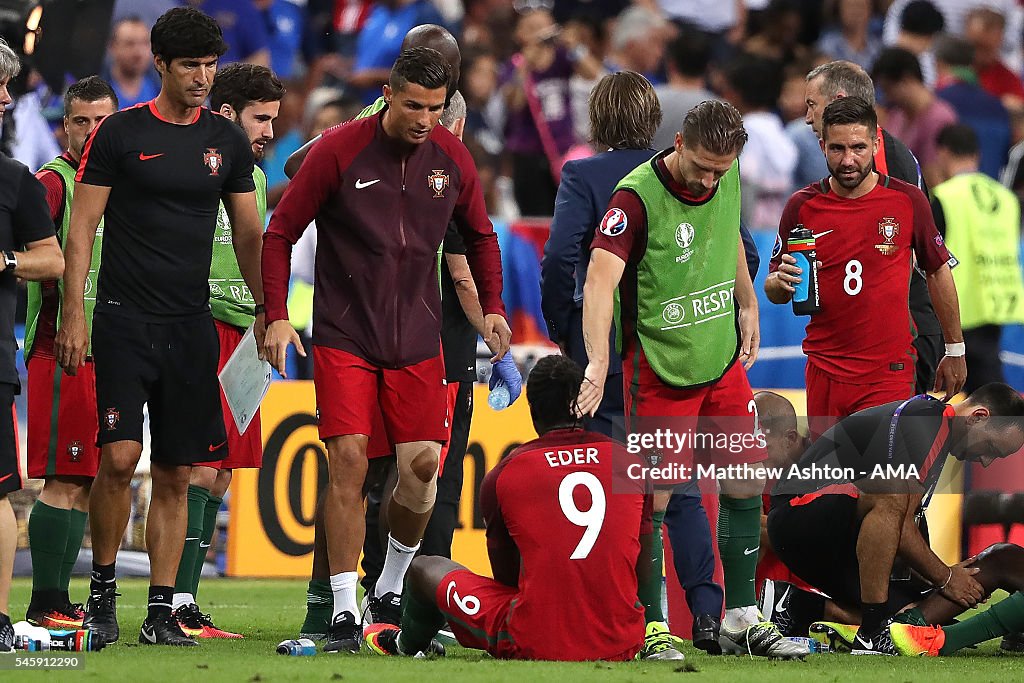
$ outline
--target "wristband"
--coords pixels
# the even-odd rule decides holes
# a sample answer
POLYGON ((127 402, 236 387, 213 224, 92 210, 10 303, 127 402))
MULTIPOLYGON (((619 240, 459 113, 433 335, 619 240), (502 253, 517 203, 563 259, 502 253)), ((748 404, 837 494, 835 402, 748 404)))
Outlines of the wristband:
POLYGON ((265 314, 266 312, 265 304, 255 304, 254 309, 254 314, 256 315, 265 314))
POLYGON ((966 352, 966 346, 964 342, 957 343, 945 343, 945 356, 952 357, 963 357, 966 352))

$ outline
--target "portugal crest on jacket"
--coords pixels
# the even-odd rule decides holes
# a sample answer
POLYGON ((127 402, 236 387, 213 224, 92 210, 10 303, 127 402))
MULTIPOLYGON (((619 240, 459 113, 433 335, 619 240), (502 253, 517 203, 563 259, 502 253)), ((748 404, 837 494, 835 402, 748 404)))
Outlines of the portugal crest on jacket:
POLYGON ((427 177, 428 185, 435 193, 435 198, 440 198, 445 196, 444 193, 449 184, 449 176, 445 173, 443 169, 436 169, 427 177))

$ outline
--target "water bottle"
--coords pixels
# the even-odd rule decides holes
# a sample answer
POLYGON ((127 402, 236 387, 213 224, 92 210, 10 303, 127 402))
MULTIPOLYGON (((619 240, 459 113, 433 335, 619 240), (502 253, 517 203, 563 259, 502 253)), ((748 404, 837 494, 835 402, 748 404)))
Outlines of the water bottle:
POLYGON ((313 640, 306 638, 295 640, 287 640, 282 642, 277 646, 276 650, 278 654, 293 656, 311 656, 316 654, 316 645, 313 640))
POLYGON ((105 639, 97 635, 94 631, 87 629, 80 629, 76 630, 50 630, 50 649, 81 652, 90 651, 100 651, 106 644, 105 639))
POLYGON ((488 404, 493 410, 498 411, 505 409, 509 406, 511 397, 510 392, 504 380, 498 380, 488 394, 488 404))
POLYGON ((787 244, 789 253, 796 259, 796 265, 802 269, 801 282, 795 285, 795 291, 792 300, 793 313, 797 315, 811 315, 821 311, 818 287, 818 271, 815 240, 812 231, 799 224, 790 233, 787 244))
POLYGON ((786 639, 790 641, 807 647, 810 654, 825 653, 831 652, 829 645, 807 637, 787 637, 786 639))

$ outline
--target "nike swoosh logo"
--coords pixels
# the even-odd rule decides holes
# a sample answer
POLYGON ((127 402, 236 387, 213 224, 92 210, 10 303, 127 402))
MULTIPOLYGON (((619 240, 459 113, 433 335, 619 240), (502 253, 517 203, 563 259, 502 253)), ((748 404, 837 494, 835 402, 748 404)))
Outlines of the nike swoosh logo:
POLYGON ((8 473, 8 474, 2 477, 0 477, 0 483, 1 483, 9 478, 13 476, 13 473, 8 473))
POLYGON ((869 639, 870 640, 864 640, 858 636, 857 639, 858 642, 867 649, 873 649, 873 641, 869 639))
POLYGON ((212 545, 209 543, 204 543, 200 542, 199 547, 202 548, 208 548, 212 545))
POLYGON ((813 234, 814 239, 818 239, 824 236, 833 232, 835 231, 831 229, 820 233, 813 234))
POLYGON ((380 179, 373 180, 364 182, 358 179, 357 179, 355 183, 355 189, 363 189, 370 186, 380 182, 380 179))
POLYGON ((142 637, 146 639, 150 643, 155 644, 157 641, 154 630, 147 630, 144 626, 141 631, 142 637))
POLYGON ((786 599, 789 593, 793 589, 788 586, 786 590, 780 599, 777 604, 776 613, 781 613, 787 611, 786 599))
POLYGON ((751 549, 747 548, 744 549, 744 555, 749 555, 758 552, 759 548, 759 546, 758 546, 751 549))
POLYGON ((139 157, 139 161, 144 161, 160 157, 164 155, 163 153, 153 154, 148 155, 140 152, 139 157))
POLYGON ((226 445, 226 441, 220 444, 216 445, 213 445, 209 446, 209 452, 215 452, 221 448, 226 445))

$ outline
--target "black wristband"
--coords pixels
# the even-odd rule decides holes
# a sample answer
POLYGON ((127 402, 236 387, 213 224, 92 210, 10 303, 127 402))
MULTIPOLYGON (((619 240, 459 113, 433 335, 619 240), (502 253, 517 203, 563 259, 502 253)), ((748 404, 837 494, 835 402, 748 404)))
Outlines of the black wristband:
POLYGON ((265 304, 255 304, 254 309, 254 314, 257 315, 261 314, 265 314, 266 312, 265 304))

